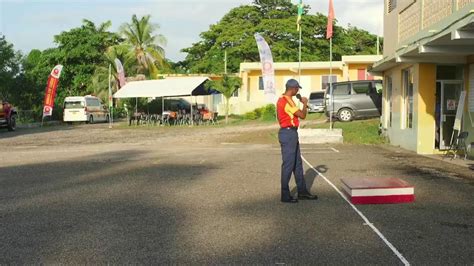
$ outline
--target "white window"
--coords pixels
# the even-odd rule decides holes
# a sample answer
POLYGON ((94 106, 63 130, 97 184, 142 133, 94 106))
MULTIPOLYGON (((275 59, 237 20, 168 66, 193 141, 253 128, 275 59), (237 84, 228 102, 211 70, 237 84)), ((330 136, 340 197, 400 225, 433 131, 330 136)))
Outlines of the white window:
POLYGON ((414 95, 413 73, 412 69, 408 68, 410 69, 403 70, 403 109, 404 114, 402 117, 403 119, 402 124, 402 128, 413 128, 413 122, 414 104, 413 99, 414 101, 413 93, 414 95))
POLYGON ((392 120, 393 114, 392 116, 393 108, 393 99, 392 101, 393 89, 392 79, 389 75, 389 77, 386 77, 387 87, 386 102, 388 106, 388 127, 392 127, 392 120))

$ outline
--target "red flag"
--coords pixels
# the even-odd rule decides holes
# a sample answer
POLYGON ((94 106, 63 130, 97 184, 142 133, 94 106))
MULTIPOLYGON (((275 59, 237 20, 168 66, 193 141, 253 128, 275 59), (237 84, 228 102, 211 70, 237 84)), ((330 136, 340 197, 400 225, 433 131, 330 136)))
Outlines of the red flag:
POLYGON ((333 22, 335 15, 333 5, 333 1, 331 0, 329 0, 329 9, 328 16, 327 29, 327 33, 326 38, 329 39, 333 37, 333 22))

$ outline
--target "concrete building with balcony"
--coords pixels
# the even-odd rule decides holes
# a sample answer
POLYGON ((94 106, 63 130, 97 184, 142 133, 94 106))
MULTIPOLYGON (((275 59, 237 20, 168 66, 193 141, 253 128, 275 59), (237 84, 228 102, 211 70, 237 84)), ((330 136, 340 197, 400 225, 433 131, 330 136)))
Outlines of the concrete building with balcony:
POLYGON ((461 132, 466 131, 470 133, 466 143, 474 142, 474 0, 385 0, 384 17, 384 44, 383 59, 375 63, 370 72, 384 76, 384 94, 382 123, 383 129, 391 144, 415 151, 420 154, 438 154, 449 148, 453 139, 461 132), (461 120, 456 121, 456 114, 462 92, 466 95, 461 120))
MULTIPOLYGON (((285 84, 287 80, 293 78, 299 80, 302 87, 301 94, 307 98, 311 92, 324 91, 332 78, 332 82, 345 81, 360 80, 381 79, 381 76, 374 76, 368 72, 368 68, 378 61, 382 59, 382 56, 372 55, 357 55, 353 56, 342 56, 342 61, 332 61, 332 77, 330 74, 330 62, 302 62, 300 66, 298 62, 274 62, 276 95, 281 95, 285 89, 285 84), (301 77, 299 77, 299 67, 301 67, 301 77)), ((242 78, 242 85, 230 100, 230 112, 234 114, 244 114, 260 107, 267 105, 269 103, 265 100, 261 68, 261 63, 257 62, 252 62, 248 63, 241 63, 239 76, 242 78)), ((224 109, 224 104, 221 104, 219 111, 221 114, 224 109)))

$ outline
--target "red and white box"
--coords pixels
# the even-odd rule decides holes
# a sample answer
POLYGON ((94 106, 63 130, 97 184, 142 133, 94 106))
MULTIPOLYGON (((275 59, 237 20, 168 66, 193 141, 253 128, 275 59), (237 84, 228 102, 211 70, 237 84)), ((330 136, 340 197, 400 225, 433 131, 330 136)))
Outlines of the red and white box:
POLYGON ((397 178, 371 178, 368 177, 364 178, 345 178, 341 179, 343 188, 350 201, 354 204, 382 204, 405 203, 412 202, 415 200, 414 191, 414 186, 410 185, 409 183, 397 178))

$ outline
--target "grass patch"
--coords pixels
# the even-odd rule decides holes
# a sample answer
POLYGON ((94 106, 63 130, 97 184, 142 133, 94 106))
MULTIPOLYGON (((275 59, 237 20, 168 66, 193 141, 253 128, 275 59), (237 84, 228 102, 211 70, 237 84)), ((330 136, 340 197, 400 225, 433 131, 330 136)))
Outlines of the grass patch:
MULTIPOLYGON (((380 120, 378 119, 372 119, 368 120, 356 120, 349 122, 343 123, 338 121, 334 122, 334 128, 339 128, 343 130, 344 143, 359 144, 381 144, 386 143, 385 138, 379 135, 378 132, 380 120)), ((329 128, 329 123, 323 123, 325 124, 320 124, 308 126, 308 128, 318 128, 325 129, 329 128)))
POLYGON ((308 121, 315 120, 325 120, 327 119, 324 113, 308 113, 305 120, 310 120, 308 121))

